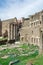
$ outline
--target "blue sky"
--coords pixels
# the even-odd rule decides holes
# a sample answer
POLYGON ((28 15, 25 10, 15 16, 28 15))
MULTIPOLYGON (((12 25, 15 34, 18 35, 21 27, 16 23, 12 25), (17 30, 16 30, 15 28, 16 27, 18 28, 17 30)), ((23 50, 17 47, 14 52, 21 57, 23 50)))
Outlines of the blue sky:
POLYGON ((30 15, 34 14, 36 12, 43 10, 43 0, 0 0, 0 17, 2 20, 5 19, 17 17, 18 18, 24 17, 28 17, 30 15))

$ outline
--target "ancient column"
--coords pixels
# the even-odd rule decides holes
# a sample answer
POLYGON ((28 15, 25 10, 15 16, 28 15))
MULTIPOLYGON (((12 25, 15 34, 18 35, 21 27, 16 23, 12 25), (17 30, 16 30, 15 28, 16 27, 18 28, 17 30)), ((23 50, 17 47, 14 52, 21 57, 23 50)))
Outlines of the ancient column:
POLYGON ((39 48, 40 46, 39 53, 42 53, 43 49, 41 48, 43 48, 42 45, 42 32, 40 32, 40 41, 39 48))
POLYGON ((14 40, 15 38, 15 24, 14 26, 14 40))
POLYGON ((11 39, 12 41, 12 37, 14 36, 12 36, 13 32, 12 31, 13 31, 13 27, 11 23, 11 39))
POLYGON ((14 23, 12 26, 12 39, 14 39, 14 23))
POLYGON ((8 39, 9 41, 11 37, 10 30, 10 22, 8 25, 8 39))
POLYGON ((17 27, 15 23, 14 26, 14 39, 17 40, 17 27))

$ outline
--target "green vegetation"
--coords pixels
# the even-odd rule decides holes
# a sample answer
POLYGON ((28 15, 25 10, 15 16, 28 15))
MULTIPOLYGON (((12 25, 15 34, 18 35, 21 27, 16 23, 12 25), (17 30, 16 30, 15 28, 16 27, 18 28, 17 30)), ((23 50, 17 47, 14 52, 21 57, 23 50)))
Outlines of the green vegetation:
POLYGON ((38 56, 34 59, 33 65, 43 65, 43 54, 42 54, 38 56))
POLYGON ((30 59, 35 58, 38 54, 38 47, 33 45, 32 43, 32 45, 28 44, 30 45, 24 44, 22 45, 19 46, 21 47, 18 47, 10 49, 7 48, 0 51, 0 64, 4 65, 8 65, 10 61, 14 61, 18 59, 19 60, 21 61, 13 65, 26 65, 26 64, 30 59), (7 56, 7 57, 6 58, 6 56, 7 56))
POLYGON ((7 40, 7 36, 6 38, 0 37, 0 41, 5 40, 7 40))

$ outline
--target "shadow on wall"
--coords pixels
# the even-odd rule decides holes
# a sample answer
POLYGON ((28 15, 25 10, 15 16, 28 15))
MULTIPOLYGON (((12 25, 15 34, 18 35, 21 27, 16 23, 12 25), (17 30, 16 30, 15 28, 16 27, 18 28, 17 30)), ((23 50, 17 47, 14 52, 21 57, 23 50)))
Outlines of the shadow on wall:
POLYGON ((6 37, 8 37, 8 31, 6 29, 5 32, 3 35, 4 39, 6 37))

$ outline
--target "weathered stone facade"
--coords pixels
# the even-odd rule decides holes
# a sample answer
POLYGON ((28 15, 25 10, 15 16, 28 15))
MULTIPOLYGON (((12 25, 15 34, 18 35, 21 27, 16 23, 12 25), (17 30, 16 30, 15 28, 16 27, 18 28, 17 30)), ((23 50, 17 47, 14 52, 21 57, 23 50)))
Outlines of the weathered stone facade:
POLYGON ((7 39, 9 40, 14 40, 12 39, 18 40, 19 36, 19 31, 20 27, 19 27, 21 22, 17 20, 16 16, 15 18, 10 19, 1 21, 0 24, 0 32, 1 30, 0 34, 1 36, 9 38, 7 39), (1 25, 1 23, 2 23, 2 24, 1 25))
POLYGON ((0 36, 2 36, 2 23, 0 19, 0 36))
POLYGON ((33 15, 32 15, 28 18, 23 18, 22 27, 20 31, 20 38, 21 42, 27 43, 25 42, 27 42, 31 44, 38 45, 40 48, 40 50, 43 50, 43 11, 37 13, 33 15))
POLYGON ((15 39, 17 41, 19 38, 20 42, 27 43, 27 42, 31 44, 38 45, 40 48, 40 50, 43 50, 43 11, 40 12, 36 13, 35 14, 30 16, 31 17, 26 18, 22 18, 22 20, 20 21, 16 19, 18 18, 16 18, 5 20, 1 22, 0 23, 0 35, 5 36, 6 37, 7 35, 8 39, 8 40, 12 40, 15 39))

